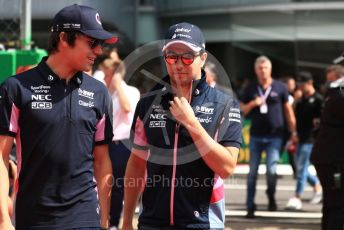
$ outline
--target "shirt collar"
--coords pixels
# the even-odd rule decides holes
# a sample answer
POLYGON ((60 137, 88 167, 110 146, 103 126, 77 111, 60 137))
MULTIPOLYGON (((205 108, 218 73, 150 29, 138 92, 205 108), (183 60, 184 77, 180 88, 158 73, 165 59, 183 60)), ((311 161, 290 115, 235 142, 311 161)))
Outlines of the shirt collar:
MULTIPOLYGON (((193 81, 192 92, 192 96, 200 96, 209 86, 206 81, 206 74, 204 70, 202 68, 201 73, 201 78, 193 81)), ((161 86, 160 91, 162 95, 162 97, 170 99, 173 98, 172 90, 171 87, 170 80, 169 76, 165 76, 160 83, 157 84, 161 86)), ((154 87, 153 90, 156 89, 156 87, 154 87)))
MULTIPOLYGON (((55 83, 56 82, 61 80, 57 74, 55 74, 47 64, 46 62, 48 57, 46 56, 47 57, 43 57, 41 61, 38 65, 39 70, 41 73, 41 77, 50 85, 55 83)), ((79 87, 82 83, 83 79, 83 75, 84 75, 82 71, 79 71, 72 77, 71 81, 78 85, 79 87)))

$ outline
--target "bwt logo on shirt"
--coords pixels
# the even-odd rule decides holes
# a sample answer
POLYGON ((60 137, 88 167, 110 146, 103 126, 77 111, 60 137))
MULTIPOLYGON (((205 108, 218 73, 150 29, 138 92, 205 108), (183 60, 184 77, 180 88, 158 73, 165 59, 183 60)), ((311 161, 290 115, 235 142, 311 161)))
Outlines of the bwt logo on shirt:
POLYGON ((81 96, 91 99, 93 99, 94 95, 94 92, 90 92, 85 90, 83 90, 79 88, 78 91, 79 96, 81 96))
POLYGON ((214 110, 214 108, 210 108, 203 106, 196 106, 195 109, 196 111, 194 112, 199 112, 205 114, 213 114, 214 110))

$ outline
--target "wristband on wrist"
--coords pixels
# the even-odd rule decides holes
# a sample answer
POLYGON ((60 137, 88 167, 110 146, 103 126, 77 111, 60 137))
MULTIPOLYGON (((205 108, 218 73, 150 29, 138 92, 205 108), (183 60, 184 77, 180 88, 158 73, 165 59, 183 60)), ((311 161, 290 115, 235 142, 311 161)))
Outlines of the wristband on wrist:
POLYGON ((100 230, 109 230, 109 228, 102 228, 101 226, 100 230))

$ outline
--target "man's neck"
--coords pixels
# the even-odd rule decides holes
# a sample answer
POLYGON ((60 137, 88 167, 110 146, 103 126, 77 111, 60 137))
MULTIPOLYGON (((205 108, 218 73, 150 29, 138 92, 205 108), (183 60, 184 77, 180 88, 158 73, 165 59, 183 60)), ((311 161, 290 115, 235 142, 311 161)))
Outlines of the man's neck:
POLYGON ((273 82, 272 78, 269 78, 264 81, 258 83, 260 84, 260 85, 264 90, 271 86, 272 82, 273 82))
POLYGON ((182 85, 176 86, 172 85, 172 88, 173 94, 177 96, 178 97, 183 97, 187 99, 188 101, 189 99, 192 88, 192 83, 191 81, 190 85, 186 86, 180 86, 182 85))
POLYGON ((49 67, 60 79, 64 79, 67 81, 68 81, 73 77, 76 72, 69 68, 68 69, 69 66, 67 62, 66 63, 66 59, 61 57, 61 54, 58 53, 56 54, 49 55, 48 59, 47 59, 46 63, 49 67))

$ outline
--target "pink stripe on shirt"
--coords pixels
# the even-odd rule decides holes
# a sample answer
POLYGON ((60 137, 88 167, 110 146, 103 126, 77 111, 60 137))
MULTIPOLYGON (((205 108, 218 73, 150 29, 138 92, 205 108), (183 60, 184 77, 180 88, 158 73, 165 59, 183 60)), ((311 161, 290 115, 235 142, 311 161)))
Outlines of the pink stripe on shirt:
POLYGON ((135 144, 142 147, 146 147, 147 145, 147 137, 144 128, 144 124, 140 118, 138 117, 135 124, 135 128, 134 143, 135 144))
POLYGON ((224 197, 224 184, 222 178, 217 175, 215 175, 214 180, 214 184, 212 193, 210 203, 215 203, 223 199, 224 197))
POLYGON ((105 139, 105 113, 102 118, 102 119, 99 120, 97 126, 96 125, 97 129, 95 137, 95 140, 96 142, 101 141, 105 139))
POLYGON ((19 128, 16 138, 16 152, 18 165, 17 168, 17 178, 15 186, 15 192, 17 195, 17 193, 19 189, 19 177, 21 169, 22 163, 22 146, 21 141, 20 130, 19 128))
POLYGON ((12 108, 10 120, 10 124, 9 131, 16 133, 18 132, 18 128, 19 128, 18 124, 19 116, 19 110, 13 102, 12 107, 12 108))

